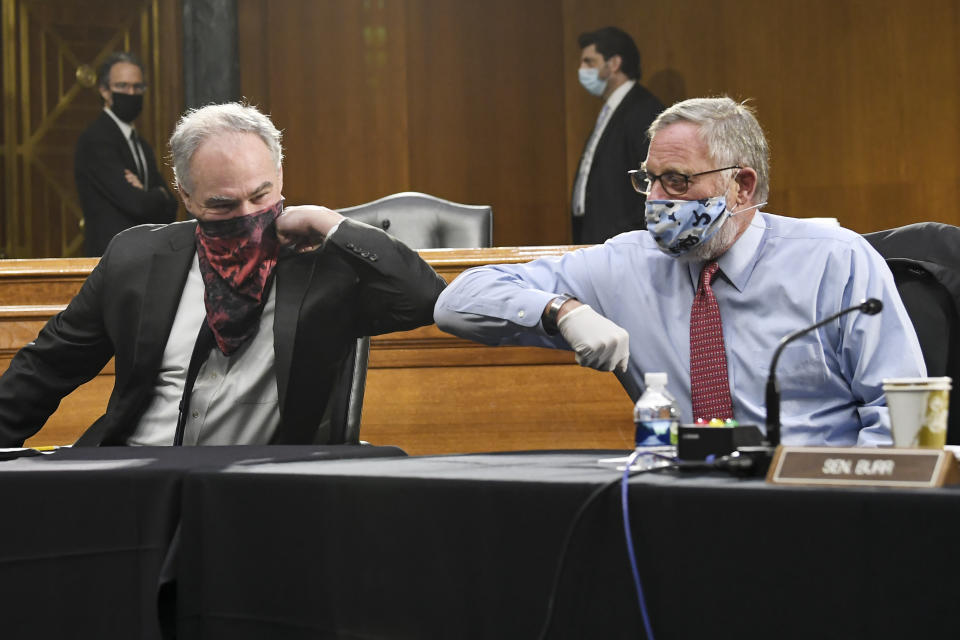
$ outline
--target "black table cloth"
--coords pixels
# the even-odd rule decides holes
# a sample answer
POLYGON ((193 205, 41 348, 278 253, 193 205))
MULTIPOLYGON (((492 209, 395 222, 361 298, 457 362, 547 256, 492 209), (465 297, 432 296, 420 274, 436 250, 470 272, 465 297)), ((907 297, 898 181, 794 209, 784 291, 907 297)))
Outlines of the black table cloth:
MULTIPOLYGON (((570 452, 528 453, 252 465, 237 470, 191 473, 184 485, 183 552, 178 615, 182 638, 537 638, 544 622, 550 590, 565 535, 574 514, 590 493, 619 475, 596 461, 610 453, 570 452)), ((957 538, 960 533, 960 493, 955 489, 926 490, 789 488, 715 474, 690 476, 678 471, 659 471, 632 478, 628 491, 639 566, 657 638, 821 638, 952 637, 955 633, 957 538)), ((557 593, 550 638, 644 638, 626 557, 617 488, 611 487, 587 510, 571 541, 557 593)))
POLYGON ((0 462, 0 503, 4 507, 0 531, 0 637, 7 639, 68 638, 160 638, 157 614, 158 578, 180 518, 182 477, 197 469, 215 470, 269 461, 298 460, 319 461, 341 457, 403 455, 401 450, 390 447, 342 446, 314 447, 135 447, 61 449, 51 454, 0 462))

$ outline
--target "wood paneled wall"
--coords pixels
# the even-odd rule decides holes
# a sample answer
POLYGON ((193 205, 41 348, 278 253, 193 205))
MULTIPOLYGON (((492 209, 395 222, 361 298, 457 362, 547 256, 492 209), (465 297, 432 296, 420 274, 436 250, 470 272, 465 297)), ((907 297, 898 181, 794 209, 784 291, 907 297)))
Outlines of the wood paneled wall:
MULTIPOLYGON (((804 217, 827 215, 862 233, 925 219, 960 224, 954 204, 960 197, 960 5, 954 0, 806 0, 798 3, 763 0, 522 0, 238 0, 242 91, 250 101, 265 107, 287 134, 286 184, 288 200, 345 207, 411 188, 461 202, 493 205, 497 246, 552 244, 569 241, 567 209, 572 175, 600 104, 577 84, 577 33, 613 23, 633 34, 643 55, 644 81, 666 104, 685 97, 722 94, 752 99, 770 139, 773 154, 772 191, 768 210, 804 217)), ((28 79, 40 77, 41 54, 18 56, 19 8, 27 7, 31 25, 47 24, 81 61, 98 52, 94 45, 115 36, 113 17, 131 14, 115 0, 3 0, 6 28, 2 74, 10 88, 4 102, 5 132, 21 131, 23 124, 13 114, 29 93, 34 109, 41 101, 28 79)), ((68 199, 73 198, 70 161, 73 142, 85 118, 57 119, 66 132, 53 147, 43 146, 51 173, 60 176, 56 199, 26 201, 10 194, 23 176, 12 135, 4 139, 3 244, 11 255, 55 255, 77 224, 68 199)), ((151 73, 152 119, 167 125, 152 140, 160 150, 179 109, 179 3, 175 0, 144 0, 134 5, 157 7, 157 67, 151 73)), ((87 111, 97 108, 94 93, 84 98, 87 111)))
POLYGON ((95 70, 110 53, 121 50, 132 51, 140 57, 150 89, 145 96, 143 113, 137 120, 138 131, 156 150, 162 171, 169 180, 173 175, 164 162, 167 138, 183 106, 180 57, 180 9, 178 0, 0 0, 0 47, 4 53, 1 77, 4 97, 0 107, 0 170, 3 187, 0 191, 0 255, 15 258, 81 255, 82 251, 82 213, 75 187, 73 160, 75 145, 82 131, 101 114, 102 102, 96 86, 95 70))
POLYGON ((960 7, 955 0, 770 2, 766 0, 610 0, 600 3, 584 0, 364 0, 240 0, 242 87, 249 100, 264 105, 287 132, 286 191, 291 201, 350 206, 409 188, 466 203, 494 205, 496 245, 552 244, 569 240, 567 210, 572 176, 600 104, 577 84, 578 33, 612 23, 633 34, 642 52, 645 83, 667 104, 687 97, 724 94, 752 100, 770 140, 773 157, 770 211, 803 217, 834 217, 860 233, 928 219, 960 225, 960 216, 952 205, 960 196, 960 7))
POLYGON ((494 238, 496 245, 555 244, 570 240, 565 215, 568 198, 563 102, 562 25, 560 6, 556 0, 494 0, 479 2, 440 0, 371 1, 313 0, 239 0, 241 83, 246 98, 267 108, 286 133, 285 192, 289 202, 317 202, 336 208, 363 203, 398 191, 416 190, 464 203, 492 205, 495 213, 494 238))
MULTIPOLYGON (((642 54, 645 81, 667 104, 679 98, 725 94, 740 99, 752 98, 772 147, 772 190, 768 210, 798 217, 837 217, 843 225, 862 233, 927 220, 960 224, 960 119, 960 4, 954 0, 919 0, 907 3, 891 0, 805 0, 801 2, 771 2, 767 0, 673 0, 669 2, 614 0, 600 4, 583 0, 564 0, 566 60, 574 59, 576 32, 614 23, 634 35, 642 54)), ((579 132, 589 129, 596 107, 584 104, 583 91, 569 83, 566 107, 579 132)), ((577 160, 568 157, 568 173, 577 160)))

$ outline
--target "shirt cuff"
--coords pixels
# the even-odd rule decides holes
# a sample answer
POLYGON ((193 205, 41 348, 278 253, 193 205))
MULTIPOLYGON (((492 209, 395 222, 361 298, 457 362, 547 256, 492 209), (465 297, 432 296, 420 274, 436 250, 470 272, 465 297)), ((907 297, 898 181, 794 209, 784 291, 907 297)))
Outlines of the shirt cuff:
POLYGON ((345 219, 346 218, 342 219, 336 224, 332 227, 326 235, 324 240, 324 244, 331 238, 338 229, 345 219))

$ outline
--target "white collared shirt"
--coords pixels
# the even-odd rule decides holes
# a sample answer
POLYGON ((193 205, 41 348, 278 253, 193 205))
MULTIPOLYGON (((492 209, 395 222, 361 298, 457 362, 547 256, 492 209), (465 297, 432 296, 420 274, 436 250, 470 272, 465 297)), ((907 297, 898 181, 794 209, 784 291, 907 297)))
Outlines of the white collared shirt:
POLYGON ((600 139, 613 114, 628 93, 636 83, 634 80, 628 80, 611 93, 601 110, 600 115, 582 156, 575 182, 575 191, 573 207, 574 216, 584 216, 586 186, 593 158, 600 139))
MULTIPOLYGON (((192 394, 183 445, 267 444, 280 423, 273 334, 276 282, 274 278, 255 336, 228 358, 215 347, 199 371, 192 394)), ((205 317, 204 286, 195 254, 183 291, 154 384, 153 396, 136 429, 127 442, 131 445, 169 445, 173 443, 187 371, 199 329, 205 317)))
MULTIPOLYGON (((883 378, 926 376, 923 354, 886 262, 860 235, 845 229, 755 211, 747 229, 717 261, 724 274, 712 286, 719 307, 735 418, 742 424, 764 425, 766 417, 765 391, 772 356, 783 336, 821 320, 856 301, 874 297, 882 301, 884 311, 876 316, 850 313, 792 343, 779 360, 783 444, 810 446, 890 445, 889 417, 882 386, 883 378)), ((569 293, 630 333, 627 381, 642 390, 645 372, 666 372, 669 391, 678 402, 681 423, 693 422, 689 362, 691 309, 703 261, 677 259, 660 250, 650 231, 631 231, 614 237, 602 244, 525 264, 479 266, 464 272, 440 294, 434 316, 440 330, 490 345, 513 345, 570 348, 561 335, 549 336, 542 329, 541 312, 560 291, 569 293)))

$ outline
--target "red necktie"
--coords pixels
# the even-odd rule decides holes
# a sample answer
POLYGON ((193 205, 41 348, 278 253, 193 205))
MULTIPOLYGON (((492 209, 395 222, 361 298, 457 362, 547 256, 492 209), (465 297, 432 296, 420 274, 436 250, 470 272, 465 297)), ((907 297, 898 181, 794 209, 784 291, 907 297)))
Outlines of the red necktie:
POLYGON ((733 419, 732 403, 729 388, 729 381, 720 313, 717 301, 711 287, 712 280, 720 265, 715 261, 706 265, 701 274, 698 289, 692 305, 690 323, 690 363, 691 391, 694 420, 701 419, 709 420, 714 418, 733 419))

